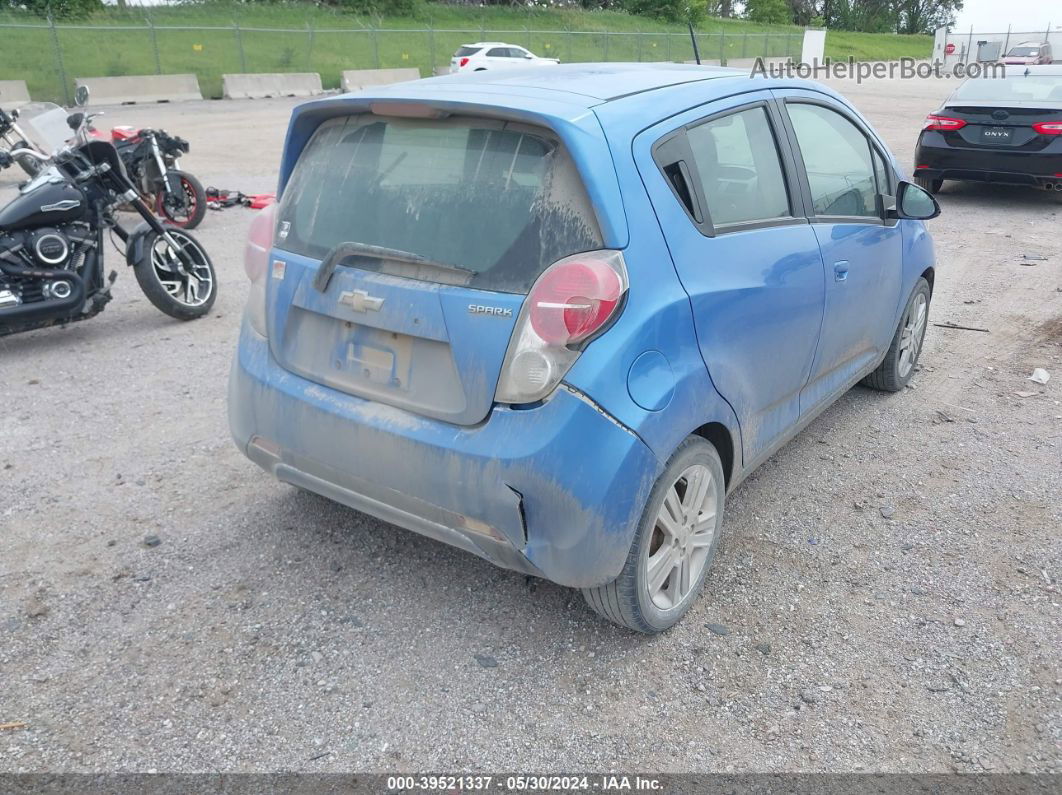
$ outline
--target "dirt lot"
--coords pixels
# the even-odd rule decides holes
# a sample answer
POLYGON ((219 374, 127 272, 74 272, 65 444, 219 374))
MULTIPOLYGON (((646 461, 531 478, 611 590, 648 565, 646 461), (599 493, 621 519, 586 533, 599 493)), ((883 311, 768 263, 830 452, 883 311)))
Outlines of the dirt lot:
MULTIPOLYGON (((152 309, 123 265, 108 311, 89 322, 0 340, 0 721, 25 721, 26 729, 0 730, 0 771, 511 770, 641 769, 645 770, 1062 771, 1060 572, 1062 553, 1062 193, 952 185, 941 196, 945 214, 932 223, 940 264, 931 320, 987 328, 989 334, 931 327, 915 388, 892 397, 856 388, 767 463, 729 500, 725 543, 700 601, 681 625, 660 638, 638 637, 603 623, 574 592, 497 569, 471 556, 278 484, 243 458, 229 441, 224 388, 246 290, 240 256, 250 211, 211 213, 200 234, 219 266, 222 291, 212 317, 182 326, 152 309), (1043 388, 1026 379, 1036 366, 1054 374, 1043 388)), ((290 100, 111 109, 101 122, 160 125, 193 142, 185 164, 208 184, 251 191, 272 189, 290 100)), ((948 82, 843 85, 907 165, 921 120, 950 89, 948 82)), ((0 197, 10 197, 17 174, 0 176, 0 197)))

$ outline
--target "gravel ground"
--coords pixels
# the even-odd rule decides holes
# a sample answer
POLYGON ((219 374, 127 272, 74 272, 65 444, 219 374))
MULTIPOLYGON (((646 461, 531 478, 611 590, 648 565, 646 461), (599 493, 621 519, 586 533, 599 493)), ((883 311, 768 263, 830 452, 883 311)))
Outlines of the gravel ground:
MULTIPOLYGON (((0 339, 0 721, 25 721, 24 729, 0 730, 0 771, 555 770, 634 768, 659 771, 1062 771, 1062 678, 1058 578, 1062 564, 1062 197, 1031 190, 952 185, 941 196, 945 214, 933 223, 940 267, 931 320, 988 328, 989 334, 931 327, 914 388, 894 397, 855 388, 771 460, 730 499, 724 543, 703 597, 680 626, 661 637, 634 636, 599 620, 573 591, 497 569, 476 558, 276 483, 243 458, 230 442, 225 415, 225 383, 246 290, 240 259, 249 211, 211 212, 200 232, 220 269, 221 293, 213 315, 179 325, 152 309, 116 256, 116 300, 93 321, 0 339), (1045 387, 1026 380, 1036 366, 1055 374, 1045 387)), ((209 184, 251 192, 272 189, 290 100, 114 108, 102 122, 161 125, 193 142, 184 164, 209 184)), ((842 85, 907 164, 922 117, 950 90, 948 82, 878 82, 842 85)), ((18 175, 0 176, 2 198, 9 197, 18 175)))

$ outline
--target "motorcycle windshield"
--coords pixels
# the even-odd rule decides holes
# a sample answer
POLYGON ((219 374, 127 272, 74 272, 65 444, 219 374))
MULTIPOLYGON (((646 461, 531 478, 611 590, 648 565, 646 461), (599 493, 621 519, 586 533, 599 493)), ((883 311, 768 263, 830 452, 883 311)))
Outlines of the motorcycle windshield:
POLYGON ((52 154, 65 145, 66 141, 74 135, 67 123, 68 112, 63 108, 52 103, 38 102, 26 105, 21 108, 17 123, 35 147, 44 153, 52 154))

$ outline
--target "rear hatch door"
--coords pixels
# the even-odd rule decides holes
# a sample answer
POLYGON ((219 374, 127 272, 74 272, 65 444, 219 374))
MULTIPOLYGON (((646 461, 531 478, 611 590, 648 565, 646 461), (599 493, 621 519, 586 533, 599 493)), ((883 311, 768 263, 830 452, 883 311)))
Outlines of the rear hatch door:
POLYGON ((438 119, 380 117, 365 113, 330 119, 321 125, 302 152, 281 199, 268 298, 270 346, 276 359, 287 370, 335 390, 461 425, 480 423, 490 411, 508 343, 521 305, 535 278, 552 262, 574 253, 601 248, 601 234, 576 169, 558 138, 543 128, 498 120, 461 117, 438 119))

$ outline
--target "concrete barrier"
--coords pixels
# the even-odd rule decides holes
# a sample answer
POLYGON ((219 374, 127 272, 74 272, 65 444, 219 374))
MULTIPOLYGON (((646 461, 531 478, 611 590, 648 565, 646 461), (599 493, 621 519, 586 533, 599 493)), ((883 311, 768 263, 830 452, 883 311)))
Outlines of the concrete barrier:
POLYGON ((318 73, 262 73, 260 74, 223 74, 223 97, 227 99, 285 97, 311 97, 323 93, 321 78, 318 73))
POLYGON ((31 101, 25 81, 21 80, 0 80, 0 108, 7 110, 21 106, 31 101))
POLYGON ((342 72, 341 86, 344 92, 356 91, 369 86, 379 86, 420 79, 421 75, 419 68, 391 68, 387 69, 355 70, 346 70, 342 72))
POLYGON ((90 103, 94 105, 113 104, 127 104, 203 100, 196 74, 174 74, 170 75, 154 75, 75 78, 75 85, 88 87, 90 94, 90 103))

